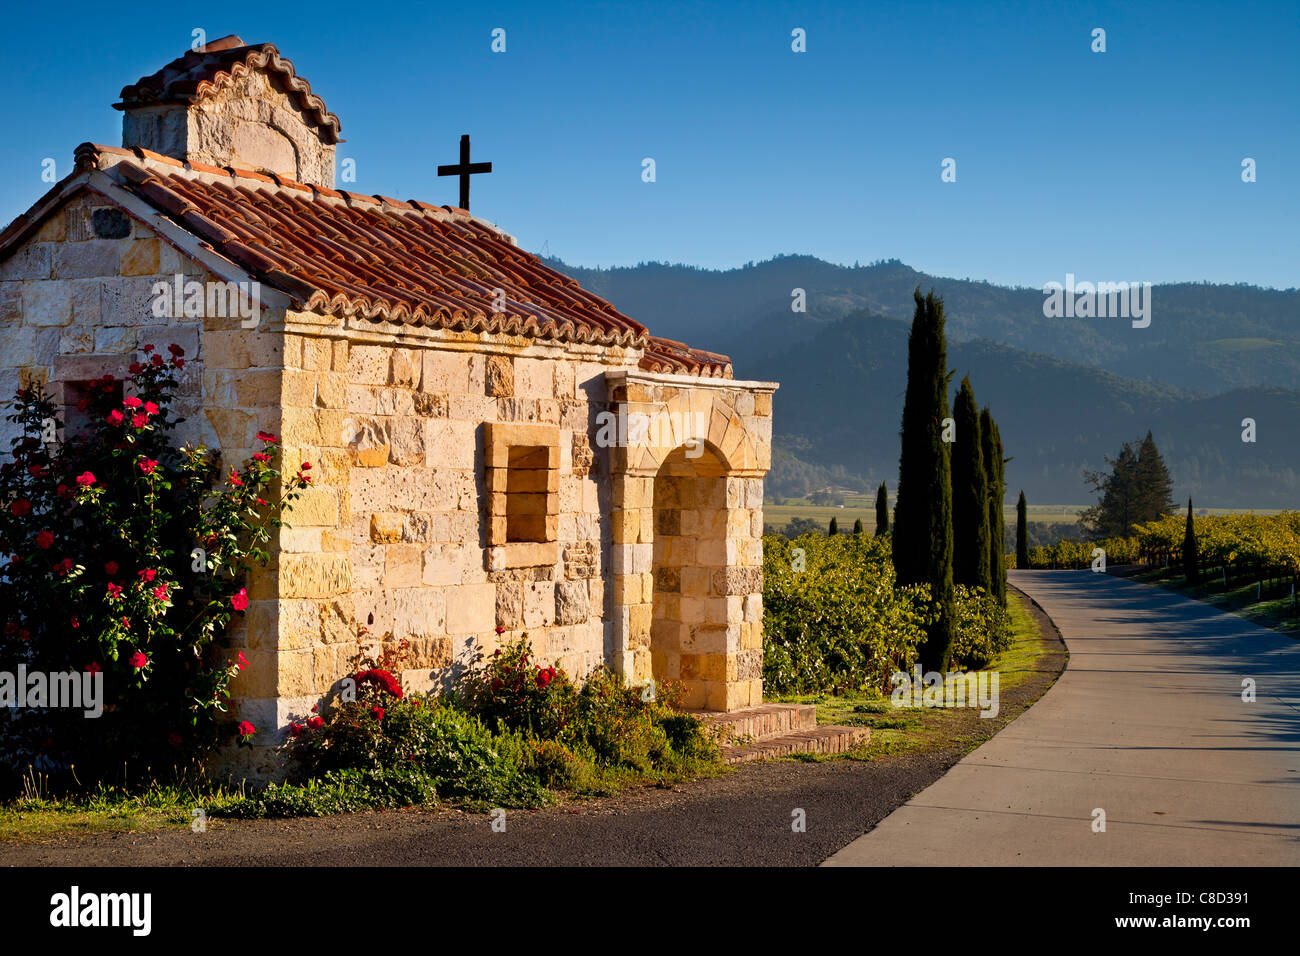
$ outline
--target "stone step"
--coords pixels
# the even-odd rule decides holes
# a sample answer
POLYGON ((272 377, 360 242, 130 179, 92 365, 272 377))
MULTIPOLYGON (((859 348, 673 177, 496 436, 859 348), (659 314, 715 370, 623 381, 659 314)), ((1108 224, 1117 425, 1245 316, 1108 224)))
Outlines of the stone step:
POLYGON ((723 762, 730 764, 788 756, 797 753, 821 753, 828 754, 843 753, 870 739, 870 728, 857 727, 827 725, 808 729, 793 730, 782 734, 755 739, 749 742, 722 746, 723 762))
POLYGON ((705 721, 707 727, 713 731, 720 744, 724 745, 745 743, 798 730, 810 730, 816 728, 816 706, 808 704, 768 703, 724 713, 691 711, 705 721))

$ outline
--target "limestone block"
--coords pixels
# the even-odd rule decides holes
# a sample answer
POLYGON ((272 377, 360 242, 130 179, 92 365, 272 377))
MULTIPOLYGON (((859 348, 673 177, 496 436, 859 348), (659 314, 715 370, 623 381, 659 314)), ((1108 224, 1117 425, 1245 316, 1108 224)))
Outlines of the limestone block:
POLYGON ((348 556, 336 554, 282 554, 279 561, 279 588, 281 597, 332 597, 351 589, 351 566, 348 556))
POLYGON ((505 398, 515 396, 515 380, 513 360, 509 357, 493 355, 486 358, 485 373, 485 391, 487 395, 497 398, 505 398))
POLYGON ((521 357, 516 359, 514 372, 515 384, 514 394, 520 398, 554 399, 556 396, 553 371, 554 363, 548 360, 521 357))
POLYGON ((425 461, 429 467, 443 469, 474 470, 477 441, 477 424, 469 421, 430 418, 423 421, 424 431, 425 461))
POLYGON ((495 626, 496 586, 488 583, 460 585, 447 590, 447 634, 459 635, 493 631, 495 626))
POLYGON ((372 542, 384 544, 402 542, 402 536, 404 517, 401 513, 391 512, 389 513, 375 513, 370 515, 370 538, 372 542))
POLYGON ((120 274, 124 276, 148 276, 160 274, 160 247, 158 238, 144 238, 132 241, 121 254, 120 263, 120 274))
POLYGON ((50 279, 53 274, 53 252, 54 246, 48 243, 36 242, 25 245, 6 260, 0 263, 0 281, 38 279, 50 279))
MULTIPOLYGON (((349 349, 348 364, 348 373, 350 380, 359 384, 374 385, 389 385, 389 349, 383 346, 367 345, 354 345, 349 349)), ((328 342, 323 342, 326 346, 325 360, 325 370, 329 368, 332 361, 332 348, 328 342)))
POLYGON ((286 517, 286 522, 293 527, 315 526, 333 528, 337 526, 339 521, 339 502, 335 491, 322 487, 308 487, 293 504, 286 517))
POLYGON ((36 281, 24 283, 22 290, 22 312, 24 324, 35 326, 65 326, 70 324, 72 320, 71 301, 64 286, 56 280, 36 281))
POLYGON ((523 594, 521 582, 508 580, 496 583, 496 598, 495 609, 497 626, 510 630, 517 629, 523 622, 523 594))
POLYGON ((401 466, 421 465, 425 459, 425 421, 412 418, 404 418, 390 422, 387 429, 387 436, 389 440, 389 463, 401 466))
POLYGON ((548 627, 554 623, 557 607, 556 584, 546 581, 530 582, 524 585, 524 628, 548 627))
POLYGON ((387 546, 383 585, 389 588, 412 588, 421 584, 423 567, 423 547, 415 544, 392 544, 387 546))
POLYGON ((377 389, 375 393, 377 414, 384 416, 411 416, 416 415, 415 400, 418 393, 406 388, 385 387, 377 389))
POLYGON ((470 359, 466 352, 431 349, 423 352, 423 370, 422 389, 427 392, 458 393, 466 393, 470 390, 469 383, 470 359))
POLYGON ((585 581, 562 581, 555 586, 555 609, 554 620, 557 625, 579 624, 585 622, 590 617, 590 608, 588 602, 588 589, 585 581))
POLYGON ((408 349, 394 349, 391 356, 390 383, 394 386, 406 388, 417 388, 421 379, 422 357, 418 352, 408 349))

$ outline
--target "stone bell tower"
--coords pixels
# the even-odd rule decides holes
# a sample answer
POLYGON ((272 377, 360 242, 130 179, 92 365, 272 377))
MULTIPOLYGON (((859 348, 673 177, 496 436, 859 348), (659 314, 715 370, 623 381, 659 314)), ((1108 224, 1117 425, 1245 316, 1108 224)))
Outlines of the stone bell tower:
POLYGON ((300 182, 330 188, 334 186, 335 145, 340 142, 340 123, 305 79, 296 76, 292 62, 280 56, 274 44, 249 45, 233 34, 190 51, 153 74, 125 87, 115 108, 123 110, 123 146, 144 148, 180 160, 290 177, 300 182))

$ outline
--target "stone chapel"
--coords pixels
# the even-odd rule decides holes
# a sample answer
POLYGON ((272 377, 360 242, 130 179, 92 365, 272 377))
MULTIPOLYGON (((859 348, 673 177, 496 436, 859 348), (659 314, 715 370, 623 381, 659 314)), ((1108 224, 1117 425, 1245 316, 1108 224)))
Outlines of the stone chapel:
POLYGON ((334 173, 341 122, 275 47, 231 36, 191 51, 122 90, 123 146, 80 145, 72 171, 0 234, 0 399, 36 381, 68 407, 81 384, 110 371, 119 376, 145 343, 182 345, 188 358, 178 403, 188 434, 238 463, 259 448, 258 431, 280 434, 287 468, 310 461, 315 481, 277 534, 274 561, 249 579, 250 604, 231 637, 250 663, 234 684, 235 716, 258 726, 257 751, 266 762, 291 717, 303 715, 344 676, 358 647, 409 641, 412 656, 400 679, 409 690, 444 687, 460 666, 526 631, 538 656, 580 676, 602 663, 636 683, 662 678, 684 683, 687 707, 726 712, 762 703, 762 480, 770 465, 773 383, 736 380, 728 358, 661 338, 524 250, 502 229, 459 208, 335 189, 334 173), (159 284, 204 286, 204 312, 156 308, 159 284))

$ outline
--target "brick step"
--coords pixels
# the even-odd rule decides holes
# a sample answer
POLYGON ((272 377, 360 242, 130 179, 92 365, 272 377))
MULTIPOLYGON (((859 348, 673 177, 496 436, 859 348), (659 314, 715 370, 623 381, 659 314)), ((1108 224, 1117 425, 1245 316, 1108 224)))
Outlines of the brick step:
POLYGON ((730 764, 788 756, 797 753, 843 753, 870 739, 870 728, 827 725, 808 729, 793 730, 786 733, 757 739, 750 742, 722 746, 723 762, 730 764))
POLYGON ((713 731, 718 742, 723 745, 745 743, 798 730, 816 729, 816 706, 808 704, 794 704, 768 703, 724 713, 695 711, 690 712, 704 720, 707 727, 713 731))

